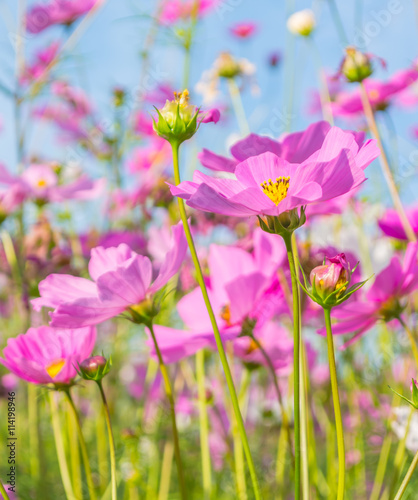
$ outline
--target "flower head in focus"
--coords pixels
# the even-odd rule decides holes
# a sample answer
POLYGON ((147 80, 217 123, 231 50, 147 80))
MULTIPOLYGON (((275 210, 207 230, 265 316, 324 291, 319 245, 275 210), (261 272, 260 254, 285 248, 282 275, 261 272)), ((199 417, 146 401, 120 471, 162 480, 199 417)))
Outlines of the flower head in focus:
MULTIPOLYGON (((418 243, 409 243, 402 263, 398 256, 394 256, 388 266, 377 275, 373 284, 362 299, 348 302, 340 307, 334 308, 332 315, 337 321, 333 326, 333 335, 350 333, 355 335, 343 346, 345 347, 351 344, 367 331, 371 329, 379 320, 387 322, 401 318, 408 301, 408 297, 418 288, 418 265, 417 261, 418 243)), ((318 333, 325 335, 325 329, 320 329, 318 333)))
POLYGON ((96 328, 88 327, 76 329, 58 329, 47 326, 42 326, 38 328, 31 328, 24 334, 9 339, 6 347, 3 351, 4 358, 0 358, 0 363, 20 378, 35 384, 53 384, 57 386, 70 386, 77 374, 75 366, 91 354, 96 340, 96 328))
POLYGON ((329 309, 340 304, 345 301, 355 292, 367 282, 365 281, 358 283, 348 289, 351 279, 352 271, 344 253, 341 253, 332 258, 326 257, 323 264, 314 268, 310 273, 310 280, 311 286, 309 286, 304 275, 304 285, 301 285, 312 300, 324 307, 329 309))
POLYGON ((83 379, 88 380, 93 380, 99 382, 108 374, 112 365, 111 358, 107 359, 104 356, 98 355, 91 357, 87 358, 80 363, 79 363, 77 372, 83 379))

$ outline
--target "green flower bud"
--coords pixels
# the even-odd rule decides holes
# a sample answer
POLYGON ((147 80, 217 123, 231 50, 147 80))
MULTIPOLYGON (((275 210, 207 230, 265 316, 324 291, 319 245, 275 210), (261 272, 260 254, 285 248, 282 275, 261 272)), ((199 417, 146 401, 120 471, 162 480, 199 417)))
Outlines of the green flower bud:
POLYGON ((369 57, 365 54, 359 51, 353 47, 346 47, 346 56, 342 64, 341 71, 349 82, 361 82, 372 74, 373 68, 369 57))
POLYGON ((191 138, 196 132, 198 128, 197 118, 199 110, 196 106, 188 104, 189 94, 187 89, 180 93, 174 93, 175 98, 172 102, 167 100, 163 108, 159 110, 155 108, 158 114, 158 121, 153 120, 153 126, 154 130, 158 135, 171 143, 175 143, 179 144, 191 138))

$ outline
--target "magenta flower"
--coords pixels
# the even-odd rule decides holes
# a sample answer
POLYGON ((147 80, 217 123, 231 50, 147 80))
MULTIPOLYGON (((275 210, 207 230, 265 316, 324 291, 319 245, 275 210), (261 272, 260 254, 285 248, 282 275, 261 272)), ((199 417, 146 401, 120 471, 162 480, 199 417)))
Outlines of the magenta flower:
MULTIPOLYGON (((165 0, 162 4, 162 8, 159 19, 162 24, 171 25, 179 21, 185 21, 190 20, 196 6, 195 0, 165 0)), ((198 16, 202 17, 208 13, 216 5, 218 0, 200 0, 197 5, 198 11, 198 16)))
POLYGON ((35 55, 34 62, 24 68, 23 73, 20 79, 20 84, 29 84, 34 81, 42 78, 45 71, 52 62, 56 58, 60 46, 59 42, 55 41, 49 45, 45 48, 39 51, 35 55))
POLYGON ((288 134, 278 140, 272 139, 266 136, 260 136, 252 134, 234 144, 231 149, 232 158, 223 157, 204 148, 198 156, 203 166, 214 171, 234 172, 237 165, 251 157, 267 152, 271 152, 292 164, 301 163, 320 151, 328 135, 331 134, 327 141, 338 139, 342 147, 347 147, 354 138, 357 146, 352 148, 352 153, 356 156, 358 155, 359 166, 364 169, 379 154, 374 140, 364 141, 365 134, 361 132, 343 131, 335 127, 331 128, 328 122, 320 121, 310 125, 305 131, 288 134), (373 159, 368 159, 369 155, 373 159))
POLYGON ((94 325, 135 308, 149 298, 166 284, 172 276, 176 274, 186 254, 187 244, 181 223, 173 227, 173 236, 172 245, 169 251, 156 279, 152 282, 152 264, 148 258, 134 252, 125 244, 109 248, 98 247, 92 250, 89 265, 89 272, 92 280, 61 274, 53 274, 49 276, 39 284, 40 297, 32 300, 33 308, 38 311, 43 307, 49 307, 55 309, 51 314, 51 326, 66 328, 79 328, 83 326, 94 325))
POLYGON ((4 358, 0 358, 0 363, 21 379, 36 384, 70 384, 77 374, 75 366, 86 358, 91 355, 95 344, 96 336, 96 331, 94 327, 75 329, 55 329, 48 326, 42 326, 38 328, 31 328, 24 334, 8 339, 7 345, 3 352, 4 358))
MULTIPOLYGON (((290 338, 286 329, 273 321, 269 321, 260 327, 255 328, 253 334, 266 352, 276 370, 281 372, 286 371, 292 366, 293 344, 293 340, 290 338)), ((244 337, 235 338, 233 345, 235 355, 241 359, 244 363, 252 365, 262 365, 267 366, 268 364, 256 342, 249 337, 244 337)))
MULTIPOLYGON (((208 258, 210 277, 208 292, 217 320, 223 340, 231 340, 241 333, 244 321, 249 320, 260 327, 273 316, 282 297, 269 291, 274 284, 275 271, 283 263, 285 256, 284 247, 268 234, 259 231, 253 255, 240 248, 211 245, 208 258)), ((187 329, 183 330, 156 325, 154 327, 157 340, 165 362, 171 363, 193 354, 204 347, 216 347, 211 324, 199 287, 181 299, 177 305, 177 310, 187 329)), ((153 343, 148 341, 152 353, 155 357, 153 343)))
POLYGON ((230 27, 230 30, 231 34, 237 38, 241 39, 245 39, 249 38, 253 35, 254 35, 257 29, 257 27, 256 23, 250 21, 248 22, 241 22, 234 25, 230 27))
POLYGON ((104 186, 104 179, 96 181, 90 180, 87 176, 83 175, 77 179, 67 184, 59 184, 59 178, 54 168, 54 164, 32 164, 18 177, 12 176, 4 167, 0 169, 0 186, 4 186, 5 191, 11 189, 14 194, 14 199, 22 201, 29 199, 38 203, 59 202, 72 199, 77 200, 87 200, 96 198, 102 193, 104 186))
POLYGON ((317 137, 313 136, 311 143, 298 153, 295 149, 291 163, 279 155, 282 146, 277 142, 276 153, 270 152, 260 153, 267 143, 270 148, 274 141, 262 137, 260 141, 255 141, 255 145, 261 145, 256 156, 249 156, 247 148, 243 151, 248 158, 234 168, 235 179, 213 178, 197 171, 192 181, 183 182, 177 186, 171 186, 172 194, 184 198, 189 206, 206 211, 235 216, 263 215, 275 216, 296 208, 329 200, 345 194, 360 186, 365 180, 363 169, 378 156, 379 151, 375 141, 368 141, 364 146, 360 147, 354 135, 343 131, 333 126, 326 134, 325 139, 320 138, 319 150, 317 137), (299 160, 301 154, 305 155, 310 148, 310 155, 304 160, 299 160))
MULTIPOLYGON (((333 326, 333 334, 355 333, 354 335, 344 346, 348 346, 376 324, 379 320, 390 321, 399 317, 404 309, 408 296, 418 288, 418 266, 417 259, 418 243, 409 243, 402 264, 397 256, 393 257, 389 265, 378 274, 372 286, 368 291, 362 301, 350 301, 340 307, 333 309, 332 314, 333 318, 337 319, 337 323, 333 326)), ((325 329, 321 329, 318 333, 325 335, 325 329)))
POLYGON ((50 3, 39 4, 32 6, 27 15, 26 21, 27 31, 31 33, 36 34, 41 32, 50 26, 58 24, 70 25, 80 17, 92 9, 95 5, 100 3, 103 0, 63 0, 57 1, 51 0, 50 3))
MULTIPOLYGON (((383 216, 378 222, 380 229, 387 235, 394 238, 402 240, 407 240, 407 237, 399 216, 397 212, 392 209, 388 209, 383 216)), ((406 214, 414 233, 418 235, 418 204, 406 210, 406 214)))
MULTIPOLYGON (((414 65, 413 67, 397 72, 385 82, 380 81, 369 78, 364 81, 364 85, 366 89, 372 107, 376 110, 386 109, 393 99, 415 82, 418 78, 418 68, 414 65)), ((331 104, 332 112, 334 116, 349 116, 363 113, 363 107, 361 98, 360 89, 356 88, 353 92, 347 92, 341 91, 335 95, 334 100, 331 104)))

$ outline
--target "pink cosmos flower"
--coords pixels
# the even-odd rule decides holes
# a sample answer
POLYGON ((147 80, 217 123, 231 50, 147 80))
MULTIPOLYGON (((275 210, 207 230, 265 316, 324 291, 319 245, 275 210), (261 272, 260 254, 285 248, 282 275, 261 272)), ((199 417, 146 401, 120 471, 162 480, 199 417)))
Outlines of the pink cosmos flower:
MULTIPOLYGON (((331 127, 326 134, 325 138, 313 136, 311 141, 302 144, 300 149, 294 149, 306 133, 305 140, 311 136, 306 132, 294 137, 291 162, 278 155, 283 151, 283 145, 267 138, 256 138, 250 142, 254 149, 243 148, 243 152, 247 159, 235 166, 230 164, 234 170, 235 178, 213 178, 198 171, 194 173, 193 181, 185 181, 178 185, 170 187, 172 194, 184 198, 189 206, 205 211, 235 216, 263 215, 274 216, 299 207, 330 200, 347 193, 358 187, 365 181, 364 168, 379 155, 379 150, 375 141, 368 141, 363 145, 359 145, 355 136, 336 127, 331 127), (267 148, 275 146, 276 152, 263 152, 267 148), (255 150, 258 156, 251 156, 255 150)), ((310 132, 316 128, 312 127, 310 132)))
POLYGON ((364 142, 365 134, 361 132, 344 131, 335 127, 331 127, 327 121, 320 121, 310 125, 305 131, 287 134, 278 140, 252 134, 234 144, 231 149, 232 158, 223 157, 204 148, 198 156, 203 166, 211 170, 233 173, 238 163, 266 152, 270 152, 292 164, 303 162, 322 149, 326 144, 329 149, 331 140, 340 142, 342 148, 349 147, 358 160, 359 166, 364 169, 379 154, 374 140, 364 142), (357 146, 354 146, 353 138, 357 146), (368 156, 373 157, 369 161, 368 156))
POLYGON ((165 0, 162 5, 162 9, 160 13, 159 19, 162 24, 171 25, 179 21, 185 21, 191 18, 195 8, 198 7, 198 16, 202 17, 208 13, 217 4, 218 0, 201 0, 198 2, 195 0, 165 0))
MULTIPOLYGON (((254 337, 258 340, 266 352, 276 370, 281 372, 286 371, 292 366, 293 344, 293 340, 290 338, 286 329, 275 322, 269 321, 260 327, 256 327, 253 333, 254 337)), ((233 345, 235 355, 241 359, 246 364, 267 366, 268 364, 257 344, 249 337, 244 337, 235 338, 233 345)))
POLYGON ((18 177, 12 176, 5 168, 0 166, 0 185, 7 189, 11 189, 15 194, 15 200, 20 199, 22 203, 26 198, 39 203, 54 202, 59 202, 72 199, 79 200, 87 200, 96 198, 102 193, 104 185, 104 179, 96 181, 89 180, 87 176, 83 175, 76 180, 66 184, 59 184, 59 178, 52 164, 32 164, 18 177))
MULTIPOLYGON (((284 245, 277 245, 278 240, 259 230, 253 255, 240 248, 211 245, 209 250, 208 263, 210 274, 210 280, 208 284, 208 293, 215 312, 223 340, 233 339, 241 333, 243 322, 248 319, 254 322, 260 327, 272 317, 277 309, 277 302, 282 302, 282 297, 269 291, 274 282, 275 272, 285 258, 284 245)), ((200 289, 198 287, 181 299, 177 305, 177 310, 187 329, 181 330, 158 325, 154 326, 156 337, 165 362, 171 363, 193 354, 200 349, 206 347, 215 347, 213 332, 200 289)), ((153 344, 150 340, 151 353, 155 356, 153 344)))
POLYGON ((92 107, 89 99, 83 89, 76 87, 72 86, 66 82, 59 80, 55 80, 51 85, 51 90, 52 94, 64 100, 70 107, 75 116, 80 118, 89 115, 92 111, 92 107))
POLYGON ((96 331, 94 327, 75 329, 55 329, 48 326, 42 326, 38 328, 31 328, 24 334, 8 339, 7 345, 3 352, 4 358, 0 358, 0 363, 21 379, 36 384, 69 384, 77 374, 75 366, 91 355, 96 341, 96 331))
MULTIPOLYGON (((388 209, 383 216, 378 222, 380 229, 387 235, 394 238, 402 240, 406 240, 408 239, 406 235, 398 213, 393 209, 388 209)), ((418 235, 418 204, 407 209, 406 214, 414 233, 418 235)))
POLYGON ((29 84, 34 81, 41 79, 46 69, 52 62, 57 56, 60 45, 59 41, 54 41, 45 48, 39 51, 35 55, 34 61, 32 64, 25 67, 21 76, 20 81, 21 84, 29 84))
MULTIPOLYGON (((399 71, 385 82, 369 78, 364 81, 364 85, 366 89, 372 107, 377 110, 386 109, 393 99, 415 82, 418 78, 418 68, 414 67, 399 71)), ((360 89, 356 88, 353 92, 339 92, 334 97, 334 102, 331 103, 332 112, 334 116, 349 116, 363 113, 363 107, 361 98, 360 89)))
MULTIPOLYGON (((16 494, 12 491, 9 490, 10 485, 8 484, 3 484, 3 486, 7 493, 9 498, 9 500, 17 500, 16 494)), ((0 500, 3 500, 3 497, 0 492, 0 500)))
POLYGON ((166 284, 172 276, 176 274, 183 260, 187 250, 187 244, 184 234, 182 223, 173 226, 173 236, 172 245, 169 251, 156 279, 152 282, 152 265, 149 259, 132 251, 126 244, 108 248, 98 247, 92 250, 89 265, 89 272, 92 280, 61 274, 53 274, 49 276, 39 284, 40 298, 31 300, 35 310, 39 311, 43 307, 49 307, 55 309, 51 314, 51 326, 67 328, 79 328, 85 326, 98 324, 138 305, 151 296, 166 284))
POLYGON ((257 29, 257 27, 256 23, 250 21, 248 22, 241 22, 234 25, 230 27, 230 31, 232 35, 240 39, 245 39, 249 38, 253 35, 254 35, 257 29))
MULTIPOLYGON (((390 321, 397 318, 403 311, 408 295, 418 288, 418 266, 417 259, 418 243, 409 243, 406 251, 403 263, 401 263, 398 256, 394 256, 388 266, 378 274, 372 286, 365 295, 364 300, 359 300, 348 302, 332 310, 332 316, 339 321, 333 326, 333 334, 355 333, 354 335, 343 347, 350 345, 380 320, 390 321)), ((322 328, 317 332, 325 336, 326 331, 322 328)))
POLYGON ((148 144, 135 148, 132 152, 132 156, 127 161, 128 170, 133 173, 146 171, 151 168, 156 169, 159 171, 169 165, 171 160, 171 148, 169 143, 165 140, 158 137, 152 138, 148 144))
POLYGON ((98 4, 103 0, 51 0, 50 3, 39 4, 32 6, 27 15, 26 21, 27 31, 31 33, 36 34, 41 32, 50 26, 58 24, 70 25, 80 17, 85 14, 98 4))

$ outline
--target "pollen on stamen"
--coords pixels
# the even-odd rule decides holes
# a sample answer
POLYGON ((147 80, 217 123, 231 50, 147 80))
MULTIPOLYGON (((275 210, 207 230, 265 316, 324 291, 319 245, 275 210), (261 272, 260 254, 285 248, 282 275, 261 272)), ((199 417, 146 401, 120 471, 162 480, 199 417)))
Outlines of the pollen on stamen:
POLYGON ((260 184, 263 191, 277 206, 284 198, 286 198, 289 186, 290 177, 277 177, 274 183, 271 178, 260 184))

